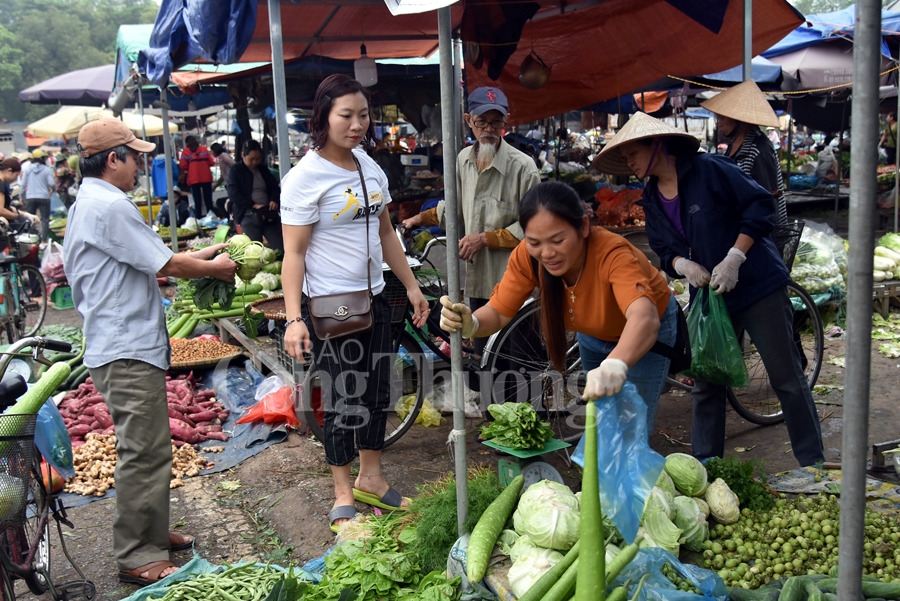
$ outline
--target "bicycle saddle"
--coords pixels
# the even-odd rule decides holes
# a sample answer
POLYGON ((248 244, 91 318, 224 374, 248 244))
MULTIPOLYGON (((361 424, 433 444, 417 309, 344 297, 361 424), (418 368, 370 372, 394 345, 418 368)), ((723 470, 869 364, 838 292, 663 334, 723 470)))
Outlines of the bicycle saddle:
POLYGON ((0 411, 13 405, 27 390, 27 384, 22 375, 11 373, 7 373, 0 381, 0 411))

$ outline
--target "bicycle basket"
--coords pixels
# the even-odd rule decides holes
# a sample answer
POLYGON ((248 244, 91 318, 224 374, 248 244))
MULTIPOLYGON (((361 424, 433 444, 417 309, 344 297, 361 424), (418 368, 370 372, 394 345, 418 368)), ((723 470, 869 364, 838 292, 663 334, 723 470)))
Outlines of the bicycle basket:
POLYGON ((35 453, 34 436, 37 414, 20 415, 13 414, 11 415, 0 415, 0 530, 18 526, 25 521, 26 506, 33 476, 32 471, 35 464, 35 453))
POLYGON ((15 249, 11 250, 17 258, 24 259, 35 260, 37 252, 36 248, 40 241, 40 237, 35 234, 21 234, 15 237, 15 243, 10 247, 15 249), (34 257, 30 256, 34 252, 34 257))
POLYGON ((783 259, 789 271, 791 269, 805 224, 804 220, 792 220, 785 224, 776 225, 771 234, 771 237, 783 259))

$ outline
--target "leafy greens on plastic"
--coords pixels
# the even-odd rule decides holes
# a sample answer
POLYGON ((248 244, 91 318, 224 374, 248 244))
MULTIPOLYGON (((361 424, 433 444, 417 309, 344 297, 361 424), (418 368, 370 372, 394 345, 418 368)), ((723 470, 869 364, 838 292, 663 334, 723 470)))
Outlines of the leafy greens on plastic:
POLYGON ((553 437, 553 431, 549 424, 541 419, 530 404, 506 402, 502 404, 493 404, 488 407, 488 411, 494 417, 494 421, 482 428, 481 435, 484 439, 492 439, 496 444, 515 449, 538 449, 543 448, 545 443, 553 437))

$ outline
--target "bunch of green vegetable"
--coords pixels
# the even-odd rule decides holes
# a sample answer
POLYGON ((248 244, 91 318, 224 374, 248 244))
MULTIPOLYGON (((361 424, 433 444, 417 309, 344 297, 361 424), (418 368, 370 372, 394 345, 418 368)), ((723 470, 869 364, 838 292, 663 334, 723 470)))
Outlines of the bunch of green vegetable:
POLYGON ((514 449, 542 449, 545 443, 553 437, 553 431, 549 423, 542 420, 530 404, 508 402, 501 404, 492 404, 487 409, 495 420, 482 428, 481 435, 484 439, 491 439, 496 444, 514 449))
MULTIPOLYGON (((244 282, 250 282, 253 278, 265 265, 265 253, 267 249, 261 243, 252 241, 246 235, 240 234, 231 238, 228 245, 222 252, 227 252, 232 260, 239 265, 237 272, 237 277, 244 282)), ((218 303, 219 307, 231 309, 236 287, 233 282, 226 282, 211 276, 205 276, 194 280, 194 286, 195 290, 193 300, 197 308, 205 311, 212 309, 213 305, 218 303)))
MULTIPOLYGON (((729 596, 733 601, 776 601, 780 599, 786 601, 837 601, 837 590, 838 576, 836 566, 827 575, 815 574, 789 577, 775 580, 756 590, 752 590, 736 587, 730 589, 729 596)), ((861 589, 864 599, 882 600, 889 599, 900 599, 900 584, 882 582, 870 576, 862 576, 861 589)))
MULTIPOLYGON (((426 572, 445 569, 448 555, 457 537, 457 521, 456 480, 451 474, 421 488, 418 495, 412 499, 409 510, 401 522, 416 535, 409 545, 409 551, 415 555, 420 566, 426 572)), ((495 471, 486 467, 475 466, 468 469, 468 514, 464 528, 466 532, 471 532, 484 512, 503 490, 495 471)))
POLYGON ((767 478, 763 468, 762 462, 754 460, 745 461, 732 457, 712 458, 705 465, 710 481, 720 478, 726 482, 728 486, 737 496, 742 508, 747 508, 752 511, 769 510, 775 505, 775 498, 767 485, 767 478))
POLYGON ((303 601, 328 601, 342 599, 354 599, 358 601, 379 601, 386 599, 401 601, 456 601, 461 578, 448 579, 442 570, 423 574, 415 555, 404 548, 415 536, 407 528, 394 537, 400 523, 393 515, 368 518, 372 525, 371 536, 363 539, 346 541, 337 546, 325 559, 325 572, 322 582, 304 592, 303 601))
MULTIPOLYGON (((177 228, 176 233, 179 240, 182 240, 196 235, 199 233, 194 230, 182 228, 177 228)), ((167 226, 162 226, 157 231, 158 235, 164 239, 167 239, 171 237, 171 229, 167 226)))

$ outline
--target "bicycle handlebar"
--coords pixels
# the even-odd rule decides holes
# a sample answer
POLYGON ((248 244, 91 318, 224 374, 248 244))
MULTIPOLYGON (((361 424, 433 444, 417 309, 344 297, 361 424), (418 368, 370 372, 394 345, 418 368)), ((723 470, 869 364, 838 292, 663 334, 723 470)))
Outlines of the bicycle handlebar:
POLYGON ((50 339, 38 336, 21 338, 11 345, 7 350, 0 353, 0 380, 3 377, 12 358, 20 355, 20 351, 26 348, 33 348, 32 357, 36 360, 40 357, 42 349, 45 349, 62 352, 70 352, 72 347, 70 343, 50 339))

